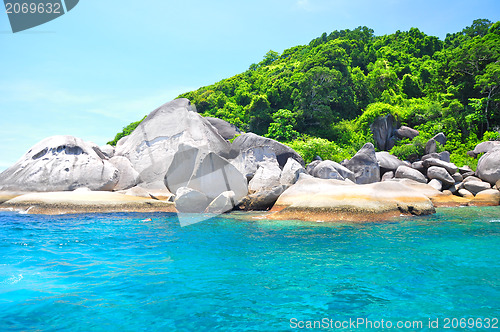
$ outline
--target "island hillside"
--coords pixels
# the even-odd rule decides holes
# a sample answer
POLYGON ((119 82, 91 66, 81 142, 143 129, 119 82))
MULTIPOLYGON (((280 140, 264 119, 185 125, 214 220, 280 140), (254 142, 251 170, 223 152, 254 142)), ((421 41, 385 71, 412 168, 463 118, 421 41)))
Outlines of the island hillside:
POLYGON ((434 213, 439 206, 500 205, 500 183, 499 96, 497 92, 499 68, 500 24, 477 19, 472 26, 441 41, 415 29, 377 38, 369 28, 335 32, 312 41, 309 46, 296 47, 279 54, 270 51, 261 63, 254 65, 245 73, 186 94, 157 108, 139 121, 128 126, 108 145, 100 146, 73 136, 52 136, 37 143, 12 166, 0 174, 0 209, 14 209, 32 213, 69 213, 115 211, 153 211, 178 212, 181 224, 194 222, 180 216, 194 213, 202 219, 236 209, 272 211, 266 218, 317 221, 375 221, 402 215, 424 215, 434 213))

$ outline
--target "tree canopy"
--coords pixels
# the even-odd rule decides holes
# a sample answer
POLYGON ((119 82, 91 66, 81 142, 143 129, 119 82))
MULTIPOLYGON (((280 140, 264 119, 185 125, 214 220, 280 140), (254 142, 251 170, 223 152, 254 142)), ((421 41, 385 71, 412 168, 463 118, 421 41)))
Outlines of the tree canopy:
MULTIPOLYGON (((261 62, 252 64, 247 71, 208 86, 179 95, 192 101, 201 115, 221 118, 247 131, 253 132, 283 141, 311 139, 315 137, 331 141, 351 152, 360 142, 371 141, 370 133, 360 127, 366 112, 385 114, 397 109, 398 123, 420 129, 422 137, 431 137, 440 130, 450 138, 448 148, 461 153, 464 148, 477 142, 485 135, 491 137, 491 131, 498 131, 500 124, 500 22, 495 23, 485 19, 477 19, 461 31, 448 34, 444 41, 428 35, 416 28, 376 37, 373 30, 365 26, 323 34, 306 45, 294 46, 279 53, 272 50, 266 53, 261 62)), ((129 133, 132 124, 116 137, 129 133)))

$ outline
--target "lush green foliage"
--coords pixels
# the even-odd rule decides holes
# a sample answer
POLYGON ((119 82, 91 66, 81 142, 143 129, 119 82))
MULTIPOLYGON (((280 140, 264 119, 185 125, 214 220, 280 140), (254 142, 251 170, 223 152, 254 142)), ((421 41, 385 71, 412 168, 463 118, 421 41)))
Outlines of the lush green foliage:
MULTIPOLYGON (((402 157, 415 153, 421 154, 425 140, 442 131, 449 138, 445 147, 459 163, 472 163, 463 151, 492 136, 482 136, 488 131, 497 132, 500 124, 500 23, 479 18, 460 32, 447 35, 444 41, 413 28, 408 31, 397 31, 391 35, 375 36, 372 29, 366 27, 325 33, 308 44, 292 47, 281 54, 270 50, 261 62, 251 65, 247 71, 216 83, 181 95, 191 100, 202 115, 218 117, 236 125, 244 130, 288 142, 304 153, 326 155, 325 149, 333 149, 329 156, 344 156, 372 139, 369 126, 380 115, 393 114, 399 123, 420 130, 419 138, 411 148, 405 140, 398 142, 393 152, 402 157)), ((132 124, 119 135, 126 135, 132 124)))
POLYGON ((115 146, 119 140, 123 137, 130 135, 136 128, 146 117, 145 115, 140 121, 138 121, 131 123, 125 127, 123 128, 122 132, 116 134, 115 138, 111 141, 106 144, 109 144, 115 146))
POLYGON ((345 159, 351 158, 355 151, 347 149, 340 147, 335 143, 331 141, 324 139, 316 137, 310 137, 306 136, 304 137, 285 144, 289 146, 301 155, 306 163, 310 163, 314 157, 318 156, 325 160, 332 160, 338 162, 340 162, 345 159))

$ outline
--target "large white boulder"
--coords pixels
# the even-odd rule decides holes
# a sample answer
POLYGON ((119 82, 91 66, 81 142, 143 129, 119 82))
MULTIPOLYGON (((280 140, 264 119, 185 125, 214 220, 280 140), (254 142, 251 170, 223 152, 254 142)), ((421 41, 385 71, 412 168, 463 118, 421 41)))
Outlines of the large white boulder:
POLYGON ((223 192, 230 191, 234 192, 234 200, 237 205, 248 193, 248 186, 246 178, 231 164, 225 159, 210 151, 203 159, 194 171, 186 187, 188 187, 199 191, 206 195, 210 202, 217 197, 223 192))
POLYGON ((82 187, 86 187, 92 190, 98 190, 109 191, 113 190, 119 179, 119 171, 106 158, 97 145, 72 136, 53 136, 43 140, 35 145, 12 166, 0 174, 0 190, 44 192, 51 191, 69 191, 82 187))
POLYGON ((181 143, 200 148, 222 155, 228 152, 229 144, 208 121, 198 114, 187 99, 181 98, 172 101, 163 105, 149 114, 127 138, 116 147, 115 155, 123 156, 129 159, 134 167, 140 174, 141 182, 152 182, 163 180, 178 148, 181 143))
POLYGON ((400 183, 389 181, 362 185, 348 184, 343 181, 330 179, 308 178, 302 177, 297 183, 286 190, 278 199, 273 209, 278 212, 269 218, 282 220, 297 219, 315 221, 340 221, 344 220, 369 221, 385 219, 402 214, 400 213, 421 215, 434 213, 435 209, 428 197, 418 191, 400 183))
POLYGON ((244 133, 237 137, 236 137, 231 145, 231 149, 228 158, 233 159, 237 158, 241 154, 245 153, 245 151, 251 150, 257 148, 264 148, 268 151, 273 152, 281 168, 286 164, 288 158, 292 158, 299 162, 303 166, 304 162, 301 156, 291 148, 272 139, 264 137, 251 133, 244 133))
POLYGON ((132 166, 130 162, 127 158, 120 156, 116 156, 109 159, 109 162, 118 169, 119 173, 119 180, 114 189, 116 191, 128 189, 136 186, 139 180, 139 174, 132 166))
POLYGON ((488 182, 493 185, 500 179, 500 147, 489 151, 480 158, 477 165, 476 173, 478 177, 484 181, 488 182))
POLYGON ((287 162, 283 168, 280 179, 280 183, 283 185, 287 186, 295 184, 298 179, 299 175, 302 173, 306 173, 306 171, 304 167, 298 162, 294 159, 293 158, 289 158, 287 162))
POLYGON ((248 185, 248 189, 250 193, 253 193, 272 189, 274 187, 281 185, 280 180, 281 174, 281 170, 277 161, 268 160, 270 161, 260 163, 258 168, 254 176, 248 185))
POLYGON ((181 213, 200 213, 205 211, 210 202, 206 195, 199 191, 186 187, 180 187, 176 192, 174 201, 176 210, 181 213))

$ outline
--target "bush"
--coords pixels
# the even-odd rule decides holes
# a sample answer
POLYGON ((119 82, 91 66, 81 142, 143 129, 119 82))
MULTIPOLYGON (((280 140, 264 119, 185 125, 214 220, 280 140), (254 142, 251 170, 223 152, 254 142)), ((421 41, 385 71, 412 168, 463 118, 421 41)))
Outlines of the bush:
POLYGON ((113 146, 115 146, 119 140, 123 137, 130 135, 137 127, 146 117, 145 115, 140 121, 138 121, 131 123, 125 127, 123 128, 122 132, 116 134, 115 139, 106 143, 113 146))
POLYGON ((307 164, 311 162, 315 156, 320 156, 324 160, 332 160, 338 162, 352 157, 352 151, 339 147, 336 143, 329 141, 325 139, 305 136, 305 137, 293 141, 286 144, 299 153, 307 164))

